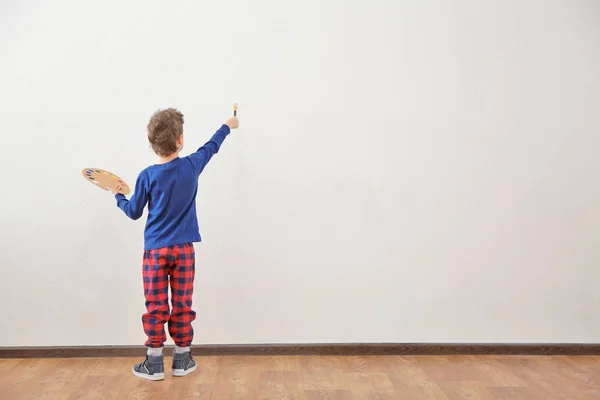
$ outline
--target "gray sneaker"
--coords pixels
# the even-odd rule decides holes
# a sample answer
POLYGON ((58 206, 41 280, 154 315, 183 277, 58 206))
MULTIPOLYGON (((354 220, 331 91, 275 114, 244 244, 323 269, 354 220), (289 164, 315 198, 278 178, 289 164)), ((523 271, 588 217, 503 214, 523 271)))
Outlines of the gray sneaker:
POLYGON ((196 370, 197 366, 195 361, 192 356, 190 351, 182 353, 176 353, 175 350, 173 354, 172 373, 173 376, 178 377, 185 376, 192 372, 196 370))
POLYGON ((150 380, 156 381, 157 380, 163 380, 165 376, 164 373, 164 355, 156 356, 150 356, 146 355, 146 360, 133 366, 133 375, 150 380))

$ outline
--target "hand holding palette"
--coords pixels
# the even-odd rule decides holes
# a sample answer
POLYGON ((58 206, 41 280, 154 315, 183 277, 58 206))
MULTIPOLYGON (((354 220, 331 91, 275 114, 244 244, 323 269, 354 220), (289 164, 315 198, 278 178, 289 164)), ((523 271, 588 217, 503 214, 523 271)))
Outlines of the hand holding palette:
POLYGON ((115 175, 110 172, 101 169, 93 168, 84 168, 82 172, 83 177, 90 182, 105 190, 109 190, 109 188, 112 188, 119 193, 126 195, 130 193, 130 188, 122 179, 115 175))

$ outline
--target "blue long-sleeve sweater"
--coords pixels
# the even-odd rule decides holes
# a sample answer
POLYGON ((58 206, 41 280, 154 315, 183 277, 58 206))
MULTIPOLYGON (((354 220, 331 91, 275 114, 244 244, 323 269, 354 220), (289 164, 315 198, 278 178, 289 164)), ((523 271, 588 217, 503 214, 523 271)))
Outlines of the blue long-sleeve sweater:
POLYGON ((209 141, 192 154, 186 157, 173 159, 170 163, 152 165, 142 171, 137 178, 133 194, 129 200, 122 194, 116 194, 117 205, 130 219, 137 220, 142 216, 144 208, 148 204, 148 215, 144 235, 144 250, 150 250, 180 244, 201 241, 196 212, 196 198, 199 176, 214 154, 218 152, 224 140, 230 132, 230 128, 226 125, 222 125, 216 132, 209 141))

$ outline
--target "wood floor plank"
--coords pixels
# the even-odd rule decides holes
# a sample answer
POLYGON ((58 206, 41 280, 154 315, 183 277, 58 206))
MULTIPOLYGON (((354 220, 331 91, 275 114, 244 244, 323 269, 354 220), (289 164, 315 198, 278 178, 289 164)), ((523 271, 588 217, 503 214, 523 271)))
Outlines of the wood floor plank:
POLYGON ((599 375, 590 370, 586 371, 578 365, 570 365, 565 357, 547 357, 536 359, 528 359, 526 364, 532 373, 531 369, 538 369, 543 372, 545 377, 550 377, 550 379, 540 380, 546 387, 548 392, 550 389, 564 398, 573 398, 578 400, 591 391, 600 388, 597 384, 599 375))
POLYGON ((584 393, 584 397, 586 397, 590 399, 600 399, 600 390, 592 390, 588 391, 585 391, 584 393))
POLYGON ((184 378, 174 378, 169 389, 169 398, 180 400, 187 399, 192 399, 211 400, 213 393, 214 385, 209 383, 201 383, 199 384, 192 380, 188 379, 184 378))
POLYGON ((491 386, 497 386, 504 387, 502 386, 517 387, 523 386, 526 384, 520 379, 508 368, 503 364, 496 361, 486 356, 470 356, 463 362, 467 367, 474 368, 480 373, 486 376, 485 383, 483 380, 478 382, 491 386))
POLYGON ((341 371, 348 373, 385 373, 384 364, 381 356, 337 356, 340 363, 341 371))
POLYGON ((150 381, 138 378, 134 379, 127 377, 125 386, 120 393, 120 398, 134 400, 161 399, 165 399, 170 398, 172 378, 170 378, 163 381, 150 381))
POLYGON ((382 356, 380 361, 382 364, 382 368, 389 378, 395 385, 404 386, 418 386, 427 384, 429 382, 433 382, 433 379, 424 372, 422 368, 407 360, 403 357, 395 356, 382 356))
POLYGON ((390 400, 395 400, 399 397, 396 395, 394 386, 385 373, 351 373, 347 375, 349 388, 355 399, 367 399, 390 400))
POLYGON ((253 368, 258 369, 258 366, 261 362, 261 357, 251 356, 224 356, 219 358, 219 363, 218 367, 219 371, 240 369, 238 368, 242 367, 253 368))
POLYGON ((558 387, 563 384, 562 381, 551 368, 548 368, 548 359, 545 357, 511 357, 509 358, 498 358, 497 362, 506 365, 516 377, 522 380, 530 391, 546 400, 566 400, 561 392, 565 389, 558 387))
POLYGON ((260 400, 277 400, 281 399, 292 400, 304 400, 306 399, 303 386, 301 371, 261 371, 259 378, 259 389, 258 396, 260 400))
POLYGON ((96 360, 86 359, 62 359, 40 380, 32 384, 32 398, 41 400, 46 399, 63 399, 68 398, 88 375, 95 365, 96 360))
POLYGON ((105 376, 97 375, 89 375, 83 379, 76 389, 65 399, 70 400, 118 400, 126 384, 125 377, 116 375, 109 375, 105 376))
POLYGON ((20 363, 23 359, 0 359, 0 372, 7 371, 12 369, 16 367, 16 365, 20 363))
POLYGON ((401 386, 395 385, 395 389, 398 399, 421 400, 449 400, 445 393, 436 385, 412 386, 401 386))
MULTIPOLYGON (((426 374, 422 367, 428 365, 436 365, 440 364, 439 360, 429 357, 381 356, 379 361, 383 366, 383 370, 387 373, 388 377, 393 384, 399 398, 416 399, 433 399, 448 400, 445 394, 432 377, 426 374)), ((444 361, 442 364, 447 365, 444 361)))
POLYGON ((477 382, 449 382, 445 381, 438 384, 449 400, 462 400, 467 399, 471 400, 475 399, 480 400, 497 400, 493 394, 487 390, 484 386, 477 382))
POLYGON ((559 357, 553 360, 561 374, 577 388, 583 391, 587 391, 600 390, 600 379, 596 371, 592 368, 580 361, 578 362, 577 357, 559 357))
POLYGON ((264 356, 262 357, 253 357, 253 363, 259 371, 301 371, 301 367, 297 356, 264 356))
POLYGON ((253 365, 255 360, 247 357, 224 357, 220 360, 215 383, 211 400, 254 400, 258 398, 259 375, 259 371, 257 367, 253 365), (246 365, 247 360, 250 365, 246 365))
POLYGON ((301 368, 303 382, 305 390, 343 390, 348 388, 348 383, 342 370, 342 366, 338 358, 333 356, 314 357, 308 356, 299 357, 299 361, 301 368))
POLYGON ((306 390, 306 400, 353 400, 352 392, 349 390, 306 390))
MULTIPOLYGON (((192 381, 196 384, 208 384, 213 385, 216 381, 219 368, 219 357, 209 356, 211 357, 194 357, 195 362, 196 360, 197 367, 196 371, 192 374, 186 377, 187 380, 192 381)), ((171 366, 171 360, 169 360, 169 364, 165 363, 166 372, 170 374, 171 366)))
MULTIPOLYGON (((122 375, 125 369, 130 369, 137 363, 143 361, 143 357, 138 358, 101 358, 95 359, 96 363, 94 367, 89 374, 91 376, 95 376, 118 375, 122 375)), ((165 364, 167 364, 167 360, 165 358, 165 364)))
MULTIPOLYGON (((494 374, 489 372, 489 367, 486 371, 480 364, 474 362, 470 357, 455 356, 452 363, 440 363, 423 365, 421 368, 432 378, 437 382, 477 382, 489 385, 495 386, 494 374)), ((498 371, 494 370, 494 373, 498 371)))
POLYGON ((54 368, 60 361, 60 359, 30 359, 18 364, 15 368, 0 375, 0 392, 2 396, 0 399, 9 399, 32 398, 35 394, 36 387, 47 375, 51 373, 54 368))
POLYGON ((526 387, 491 387, 486 389, 493 395, 496 400, 544 400, 543 398, 536 394, 532 392, 526 387))
POLYGON ((169 390, 169 395, 177 399, 211 399, 214 390, 214 386, 217 378, 219 366, 219 357, 209 356, 211 357, 194 357, 197 364, 197 368, 195 372, 185 377, 171 377, 167 376, 171 373, 171 360, 167 363, 165 358, 165 371, 167 379, 171 379, 169 390))

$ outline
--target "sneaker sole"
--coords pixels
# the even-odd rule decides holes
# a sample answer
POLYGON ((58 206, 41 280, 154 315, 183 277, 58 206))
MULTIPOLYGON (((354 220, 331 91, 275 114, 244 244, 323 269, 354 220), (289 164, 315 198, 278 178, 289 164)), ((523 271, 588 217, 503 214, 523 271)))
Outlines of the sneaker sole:
POLYGON ((153 381, 164 380, 165 377, 164 373, 159 373, 152 375, 150 375, 138 372, 133 369, 132 370, 133 374, 138 377, 153 381))
POLYGON ((172 370, 172 375, 176 377, 180 377, 185 376, 196 370, 197 366, 198 365, 195 365, 186 370, 172 370))

